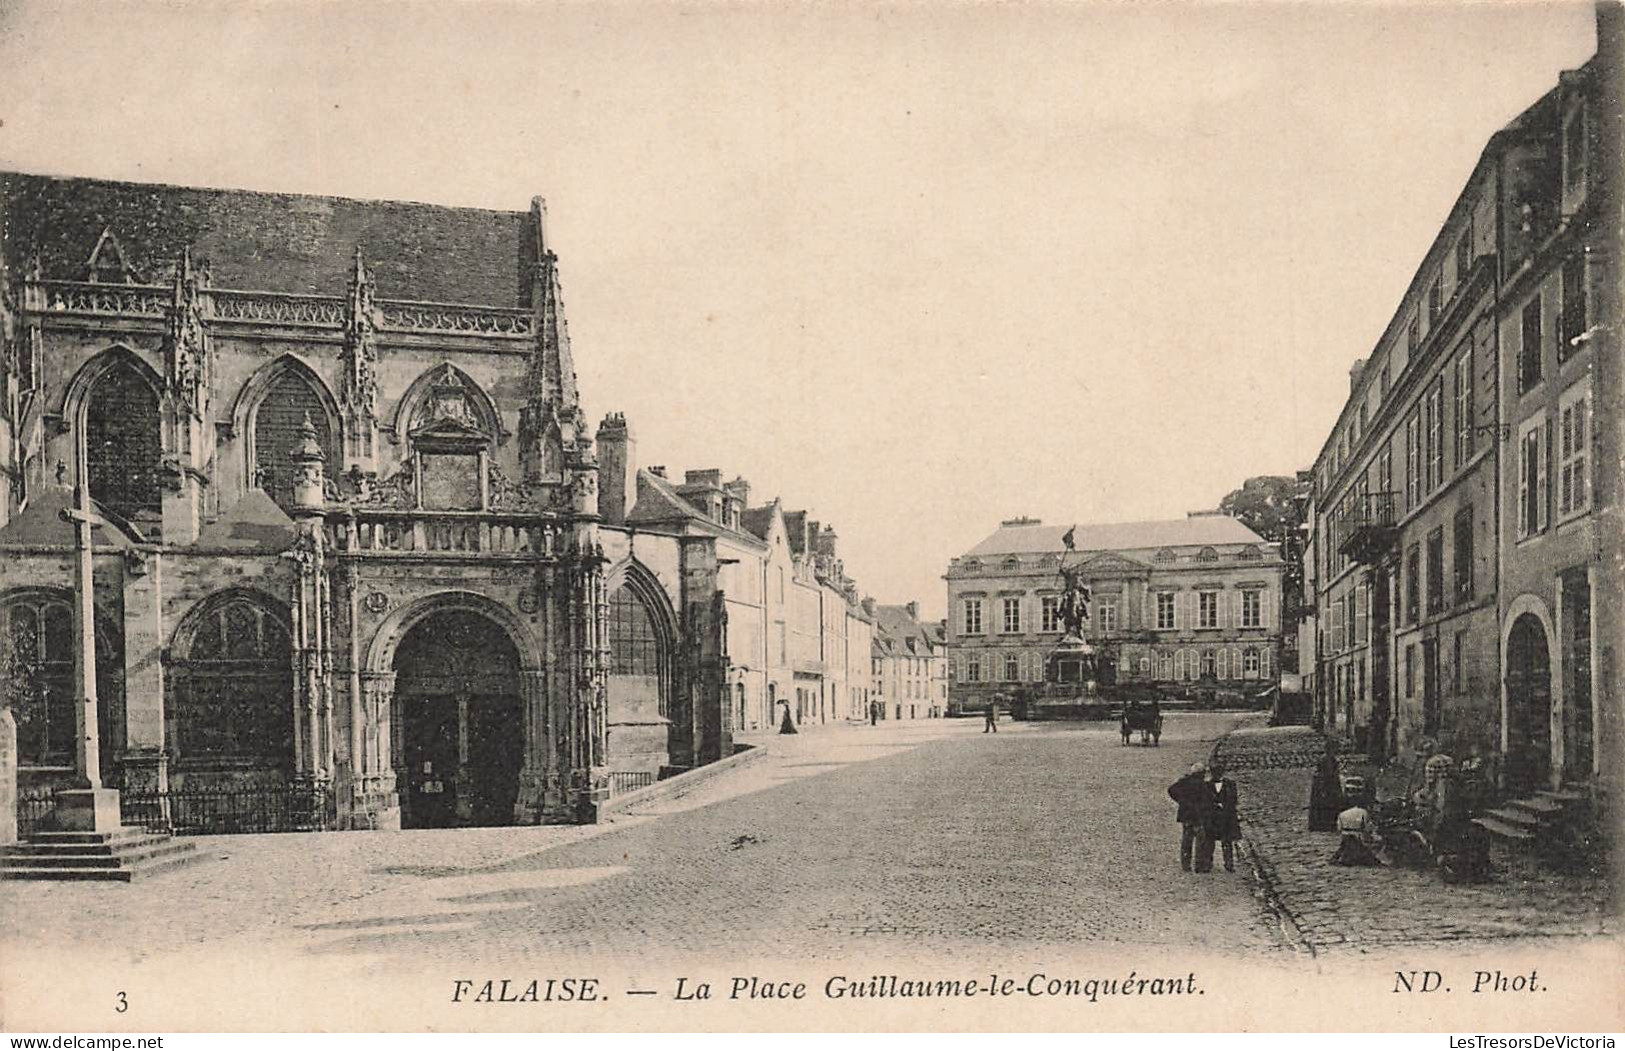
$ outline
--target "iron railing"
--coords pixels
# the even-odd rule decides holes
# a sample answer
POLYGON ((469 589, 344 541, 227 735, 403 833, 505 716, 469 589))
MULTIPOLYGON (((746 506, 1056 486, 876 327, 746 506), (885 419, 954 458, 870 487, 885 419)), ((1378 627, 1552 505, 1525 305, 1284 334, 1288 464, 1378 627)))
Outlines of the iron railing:
MULTIPOLYGON (((178 835, 235 834, 318 831, 333 827, 336 817, 335 796, 329 783, 304 781, 272 786, 189 786, 158 791, 125 790, 120 793, 121 823, 157 832, 171 832, 178 835)), ((20 837, 48 829, 60 786, 35 786, 19 792, 17 811, 20 837)))
POLYGON ((656 778, 652 772, 644 771, 613 771, 608 774, 609 784, 609 793, 611 798, 633 791, 648 787, 655 783, 656 778))

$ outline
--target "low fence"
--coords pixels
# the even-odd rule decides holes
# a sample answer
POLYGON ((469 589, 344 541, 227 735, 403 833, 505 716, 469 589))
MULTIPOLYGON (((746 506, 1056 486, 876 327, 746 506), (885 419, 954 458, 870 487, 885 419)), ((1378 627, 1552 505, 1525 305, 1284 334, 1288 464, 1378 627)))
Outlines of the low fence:
POLYGON ((646 771, 613 771, 608 774, 610 798, 614 798, 623 794, 648 787, 655 783, 656 779, 654 773, 646 771))
MULTIPOLYGON (((336 819, 335 798, 331 786, 323 782, 297 782, 271 786, 196 787, 190 786, 162 791, 124 791, 120 793, 121 820, 125 825, 180 835, 235 834, 317 831, 333 827, 336 819)), ((58 786, 37 786, 18 792, 18 829, 20 837, 49 829, 58 786)))

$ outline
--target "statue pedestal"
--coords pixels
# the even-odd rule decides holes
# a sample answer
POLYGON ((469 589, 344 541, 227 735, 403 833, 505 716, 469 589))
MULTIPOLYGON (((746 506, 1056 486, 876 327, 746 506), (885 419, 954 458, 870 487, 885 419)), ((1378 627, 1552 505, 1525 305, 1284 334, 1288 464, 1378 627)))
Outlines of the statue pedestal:
POLYGON ((65 789, 57 793, 54 813, 58 830, 70 832, 115 832, 121 827, 119 790, 104 788, 65 789))

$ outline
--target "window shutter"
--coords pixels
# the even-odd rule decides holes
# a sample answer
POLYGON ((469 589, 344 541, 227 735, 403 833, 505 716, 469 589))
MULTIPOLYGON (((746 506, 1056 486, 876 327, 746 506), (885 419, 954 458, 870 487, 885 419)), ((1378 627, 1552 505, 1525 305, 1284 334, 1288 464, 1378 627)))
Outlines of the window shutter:
POLYGON ((1273 606, 1274 594, 1270 589, 1265 589, 1260 592, 1261 624, 1265 629, 1274 629, 1274 613, 1273 606))
POLYGON ((1143 628, 1150 629, 1155 627, 1154 612, 1154 594, 1148 583, 1143 593, 1142 612, 1142 620, 1141 624, 1143 628))
POLYGON ((1216 664, 1216 675, 1218 679, 1223 680, 1228 678, 1228 652, 1225 648, 1220 648, 1217 653, 1216 664))
POLYGON ((1260 654, 1260 668, 1261 676, 1268 678, 1270 674, 1271 652, 1269 646, 1261 647, 1260 654))

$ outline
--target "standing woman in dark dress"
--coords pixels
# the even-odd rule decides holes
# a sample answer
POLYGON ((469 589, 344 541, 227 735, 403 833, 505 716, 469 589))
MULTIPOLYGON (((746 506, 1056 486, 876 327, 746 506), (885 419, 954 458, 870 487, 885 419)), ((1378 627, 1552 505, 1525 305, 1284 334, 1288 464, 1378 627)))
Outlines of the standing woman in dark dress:
POLYGON ((1343 800, 1340 770, 1336 755, 1328 749, 1323 755, 1312 777, 1309 805, 1309 831, 1332 831, 1336 829, 1338 816, 1343 808, 1343 800))

